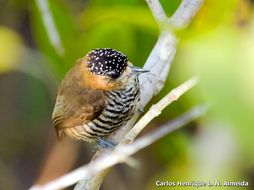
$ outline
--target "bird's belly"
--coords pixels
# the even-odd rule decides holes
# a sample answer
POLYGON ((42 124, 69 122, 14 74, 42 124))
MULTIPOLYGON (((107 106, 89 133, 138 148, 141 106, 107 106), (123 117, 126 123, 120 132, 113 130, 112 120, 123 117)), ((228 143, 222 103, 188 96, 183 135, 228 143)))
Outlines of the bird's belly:
POLYGON ((104 136, 108 135, 120 127, 124 125, 131 119, 133 115, 136 111, 138 107, 139 97, 139 91, 137 91, 137 93, 132 95, 136 95, 135 96, 129 97, 123 94, 122 95, 121 97, 117 96, 112 96, 112 94, 108 96, 108 102, 106 107, 98 118, 89 123, 88 122, 89 129, 96 133, 96 136, 104 136))

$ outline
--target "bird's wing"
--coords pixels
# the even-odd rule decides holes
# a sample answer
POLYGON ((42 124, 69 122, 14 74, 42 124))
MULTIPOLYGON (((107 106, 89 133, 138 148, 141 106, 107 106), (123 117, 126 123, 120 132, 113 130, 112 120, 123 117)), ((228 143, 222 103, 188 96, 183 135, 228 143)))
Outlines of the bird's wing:
POLYGON ((106 106, 105 99, 105 94, 103 91, 95 90, 89 88, 85 89, 82 89, 77 92, 72 92, 68 93, 63 91, 58 94, 52 116, 53 123, 55 128, 57 132, 58 139, 62 139, 64 135, 63 129, 75 127, 75 126, 87 123, 98 117, 106 106))

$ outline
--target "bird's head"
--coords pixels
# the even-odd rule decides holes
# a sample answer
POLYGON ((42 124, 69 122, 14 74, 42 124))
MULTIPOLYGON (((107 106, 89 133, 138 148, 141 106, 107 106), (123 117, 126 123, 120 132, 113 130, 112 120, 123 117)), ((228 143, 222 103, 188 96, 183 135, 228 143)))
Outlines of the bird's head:
POLYGON ((124 87, 132 77, 141 73, 147 72, 149 71, 144 69, 133 66, 131 62, 129 61, 127 56, 120 52, 113 49, 107 48, 100 48, 89 52, 83 59, 81 62, 83 70, 83 74, 84 80, 86 84, 93 88, 104 90, 108 90, 117 89, 124 87))

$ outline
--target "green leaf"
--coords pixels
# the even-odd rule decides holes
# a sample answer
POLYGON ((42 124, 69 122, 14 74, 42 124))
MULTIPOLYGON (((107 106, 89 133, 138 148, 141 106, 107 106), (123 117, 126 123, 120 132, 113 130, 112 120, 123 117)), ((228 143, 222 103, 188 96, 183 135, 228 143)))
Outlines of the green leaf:
POLYGON ((84 12, 81 18, 81 22, 82 22, 84 28, 88 28, 98 24, 101 22, 123 22, 121 23, 132 25, 139 28, 147 31, 148 32, 157 30, 157 25, 154 20, 148 8, 139 7, 121 6, 113 6, 109 7, 102 7, 90 8, 85 11, 84 12))
POLYGON ((89 1, 89 5, 92 6, 110 6, 119 4, 120 5, 136 5, 140 4, 140 2, 136 0, 127 0, 129 1, 123 0, 106 0, 108 1, 102 0, 91 0, 93 1, 89 1))

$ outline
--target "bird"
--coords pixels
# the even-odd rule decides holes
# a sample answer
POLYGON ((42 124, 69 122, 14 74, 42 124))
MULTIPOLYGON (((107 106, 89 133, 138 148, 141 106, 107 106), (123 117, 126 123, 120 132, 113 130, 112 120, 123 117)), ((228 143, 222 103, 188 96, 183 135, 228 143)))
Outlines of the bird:
POLYGON ((58 89, 52 116, 53 124, 56 130, 58 139, 62 139, 67 135, 75 139, 90 142, 100 141, 101 138, 105 138, 118 129, 126 124, 139 109, 140 107, 140 87, 138 78, 139 74, 149 72, 149 71, 135 66, 131 63, 126 55, 119 51, 109 48, 98 48, 89 52, 82 58, 78 60, 71 69, 67 72, 58 89))

